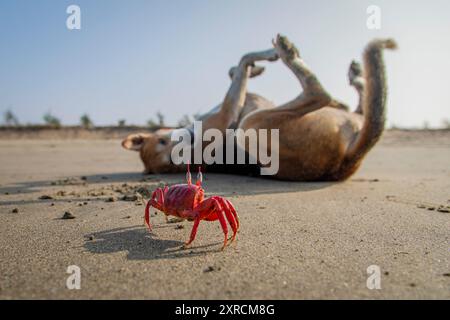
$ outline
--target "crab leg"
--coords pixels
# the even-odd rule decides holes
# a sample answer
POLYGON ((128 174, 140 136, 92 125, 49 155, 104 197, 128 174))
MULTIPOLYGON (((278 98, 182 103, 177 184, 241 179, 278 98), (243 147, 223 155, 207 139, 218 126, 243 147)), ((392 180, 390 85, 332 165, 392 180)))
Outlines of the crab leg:
POLYGON ((185 243, 185 247, 189 246, 194 240, 197 232, 200 221, 200 219, 198 218, 196 219, 195 219, 193 227, 191 233, 189 241, 185 243))
POLYGON ((239 224, 235 218, 235 215, 232 210, 232 205, 224 199, 220 197, 212 197, 207 199, 200 204, 195 208, 193 213, 196 217, 189 241, 184 246, 188 246, 195 238, 197 231, 198 225, 201 220, 219 220, 224 234, 224 242, 222 250, 226 247, 228 240, 228 232, 227 219, 233 231, 232 241, 235 239, 239 224))
MULTIPOLYGON (((160 189, 155 190, 152 195, 152 199, 150 199, 147 203, 145 210, 145 217, 144 215, 145 224, 151 232, 152 228, 152 227, 150 223, 150 207, 154 207, 163 211, 164 201, 164 193, 166 192, 167 188, 166 186, 164 190, 164 191, 160 189), (160 203, 154 199, 156 198, 159 199, 160 203)), ((166 222, 168 219, 166 214, 166 216, 166 222)))
POLYGON ((228 239, 228 229, 224 215, 223 210, 221 210, 217 212, 217 214, 218 218, 224 233, 224 242, 222 248, 223 251, 225 247, 226 247, 228 239))
POLYGON ((217 197, 217 201, 221 204, 223 211, 233 231, 233 235, 231 241, 232 242, 234 241, 239 227, 238 226, 238 222, 235 218, 234 214, 232 212, 230 207, 231 203, 230 203, 226 200, 220 197, 217 197))
POLYGON ((231 202, 225 199, 225 201, 228 205, 228 207, 233 215, 237 224, 237 230, 239 230, 240 226, 239 218, 237 212, 235 208, 231 202))

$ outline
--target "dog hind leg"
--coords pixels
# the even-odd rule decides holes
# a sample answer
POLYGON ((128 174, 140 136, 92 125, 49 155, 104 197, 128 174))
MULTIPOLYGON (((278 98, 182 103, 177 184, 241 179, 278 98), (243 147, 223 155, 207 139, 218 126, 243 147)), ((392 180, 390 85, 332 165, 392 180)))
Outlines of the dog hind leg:
POLYGON ((274 112, 279 111, 294 111, 300 116, 326 106, 332 102, 332 98, 322 86, 316 76, 309 68, 301 58, 298 49, 285 37, 278 35, 276 40, 273 44, 283 62, 292 71, 299 81, 304 91, 295 99, 273 110, 274 112))

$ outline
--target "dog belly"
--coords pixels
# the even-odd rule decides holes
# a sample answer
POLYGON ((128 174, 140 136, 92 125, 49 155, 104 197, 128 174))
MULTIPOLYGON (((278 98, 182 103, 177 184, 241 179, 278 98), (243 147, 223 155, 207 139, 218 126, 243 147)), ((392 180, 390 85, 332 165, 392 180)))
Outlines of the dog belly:
POLYGON ((345 157, 346 151, 349 145, 360 130, 362 123, 358 117, 350 113, 336 109, 329 108, 325 108, 320 110, 306 115, 299 119, 295 119, 283 126, 284 133, 280 132, 280 170, 276 177, 280 179, 299 180, 305 181, 312 180, 329 180, 332 173, 338 171, 345 157))

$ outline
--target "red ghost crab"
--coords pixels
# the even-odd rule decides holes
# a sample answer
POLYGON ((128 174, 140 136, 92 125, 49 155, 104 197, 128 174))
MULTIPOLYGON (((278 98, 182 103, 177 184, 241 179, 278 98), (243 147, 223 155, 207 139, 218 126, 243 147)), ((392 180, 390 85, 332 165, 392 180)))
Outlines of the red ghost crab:
POLYGON ((200 221, 214 221, 219 220, 224 234, 224 241, 222 250, 226 247, 228 239, 228 233, 227 220, 230 225, 233 233, 230 243, 233 242, 239 229, 239 219, 236 210, 230 201, 220 196, 213 196, 204 200, 204 190, 202 187, 202 174, 199 166, 199 170, 196 184, 192 184, 191 180, 191 176, 188 163, 188 170, 186 176, 187 184, 180 184, 156 189, 153 193, 145 208, 145 223, 151 232, 150 215, 150 208, 153 207, 163 212, 166 216, 173 216, 194 222, 189 240, 185 243, 185 247, 191 244, 195 238, 200 221))

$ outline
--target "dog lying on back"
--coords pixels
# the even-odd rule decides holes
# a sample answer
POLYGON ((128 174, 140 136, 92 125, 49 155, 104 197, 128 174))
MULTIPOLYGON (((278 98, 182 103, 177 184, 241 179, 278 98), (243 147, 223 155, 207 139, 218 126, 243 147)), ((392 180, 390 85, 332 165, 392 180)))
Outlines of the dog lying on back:
MULTIPOLYGON (((346 179, 358 169, 364 157, 380 138, 384 129, 387 91, 383 53, 383 49, 396 49, 396 43, 390 39, 376 39, 369 43, 364 52, 362 66, 353 61, 348 72, 349 83, 357 90, 359 97, 359 104, 353 113, 346 105, 333 99, 302 59, 296 47, 285 37, 278 35, 273 43, 274 49, 244 55, 237 66, 229 70, 232 82, 223 102, 201 118, 204 131, 211 128, 219 129, 224 135, 227 128, 254 129, 279 129, 279 170, 273 177, 277 179, 301 181, 333 181, 346 179), (277 107, 261 96, 247 92, 247 79, 260 75, 265 69, 254 64, 259 61, 275 61, 279 59, 295 74, 304 92, 290 102, 277 107)), ((145 173, 185 172, 185 165, 175 165, 171 160, 171 151, 175 144, 171 140, 172 129, 165 129, 150 133, 141 133, 128 136, 121 144, 125 149, 138 151, 145 167, 145 173)), ((226 172, 234 172, 233 168, 226 172)))

